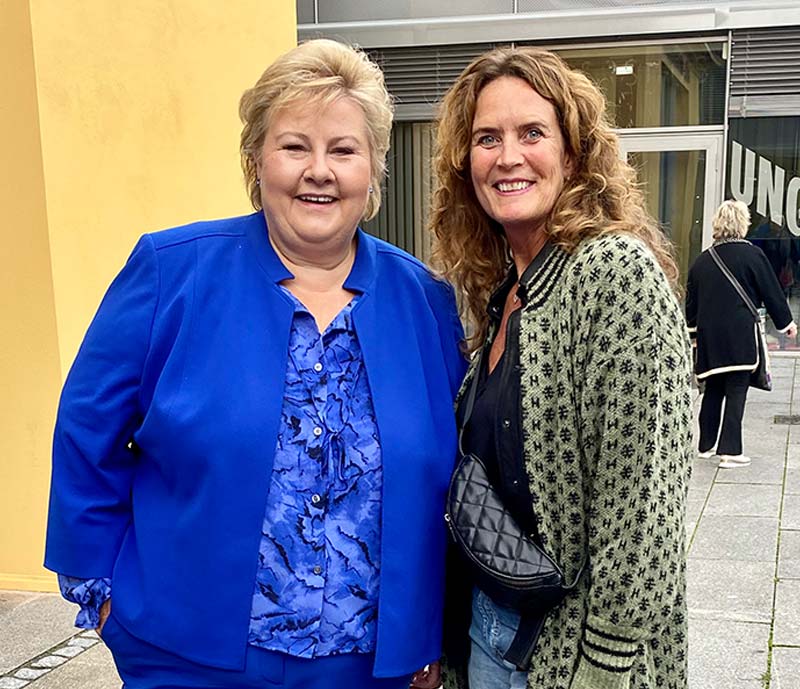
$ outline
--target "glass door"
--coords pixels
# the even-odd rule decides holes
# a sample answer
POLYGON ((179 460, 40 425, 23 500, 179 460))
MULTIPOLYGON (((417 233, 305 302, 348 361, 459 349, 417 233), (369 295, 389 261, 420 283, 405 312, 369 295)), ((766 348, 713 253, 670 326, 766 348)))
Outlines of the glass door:
POLYGON ((723 181, 722 168, 723 134, 715 132, 669 131, 659 130, 648 132, 620 132, 621 155, 637 170, 639 180, 643 185, 648 207, 674 245, 683 285, 693 261, 702 250, 711 244, 711 219, 716 208, 721 201, 723 181))

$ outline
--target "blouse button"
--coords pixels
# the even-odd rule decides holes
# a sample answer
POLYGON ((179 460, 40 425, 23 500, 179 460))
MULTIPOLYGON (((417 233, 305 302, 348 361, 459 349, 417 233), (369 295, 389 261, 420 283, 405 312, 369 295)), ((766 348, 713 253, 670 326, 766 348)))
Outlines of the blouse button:
POLYGON ((318 437, 321 436, 323 431, 321 427, 317 426, 313 428, 313 434, 318 437))
POLYGON ((318 362, 314 364, 313 368, 315 372, 321 372, 323 368, 323 367, 322 363, 318 362))
POLYGON ((321 499, 320 495, 316 494, 313 494, 311 498, 311 500, 313 504, 317 504, 319 503, 321 499))
POLYGON ((315 567, 314 565, 313 572, 314 574, 318 575, 322 573, 322 567, 318 565, 316 565, 315 567))

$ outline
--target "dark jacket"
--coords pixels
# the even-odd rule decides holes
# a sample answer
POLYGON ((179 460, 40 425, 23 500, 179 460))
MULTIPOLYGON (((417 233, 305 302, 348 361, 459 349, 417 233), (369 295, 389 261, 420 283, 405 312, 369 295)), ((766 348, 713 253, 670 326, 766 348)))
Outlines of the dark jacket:
MULTIPOLYGON (((686 317, 690 332, 696 338, 697 350, 695 372, 700 379, 719 373, 753 370, 758 362, 756 321, 744 302, 708 252, 704 250, 695 261, 689 271, 686 299, 686 317)), ((717 254, 736 278, 757 308, 763 304, 779 331, 785 330, 793 321, 785 296, 765 254, 745 239, 715 243, 717 254)))

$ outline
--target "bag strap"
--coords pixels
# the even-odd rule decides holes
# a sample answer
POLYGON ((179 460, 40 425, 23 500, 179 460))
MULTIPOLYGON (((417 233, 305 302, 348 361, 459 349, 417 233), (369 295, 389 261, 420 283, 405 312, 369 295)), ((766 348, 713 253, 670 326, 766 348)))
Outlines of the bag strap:
POLYGON ((471 417, 477 395, 486 347, 485 343, 481 348, 475 369, 475 372, 471 381, 469 389, 466 393, 464 415, 458 435, 458 448, 461 456, 465 456, 463 445, 463 437, 468 423, 471 417))
POLYGON ((750 298, 746 293, 737 279, 735 278, 716 251, 715 247, 711 246, 708 251, 712 258, 716 264, 736 290, 741 298, 756 320, 760 320, 760 315, 758 311, 750 298))

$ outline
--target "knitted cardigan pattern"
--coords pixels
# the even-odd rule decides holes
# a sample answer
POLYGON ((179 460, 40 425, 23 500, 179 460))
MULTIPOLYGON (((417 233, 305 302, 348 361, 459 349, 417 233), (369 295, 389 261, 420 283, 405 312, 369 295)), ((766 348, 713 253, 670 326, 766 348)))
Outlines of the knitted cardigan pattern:
MULTIPOLYGON (((575 592, 548 617, 534 653, 527 684, 532 689, 686 689, 687 617, 685 590, 685 503, 690 472, 692 422, 689 341, 683 314, 653 254, 637 239, 621 234, 585 240, 572 254, 556 248, 527 283, 528 300, 521 315, 520 351, 523 451, 542 543, 562 568, 567 581, 573 581, 588 553, 586 569, 575 592)), ((475 372, 473 364, 462 391, 475 372)))

